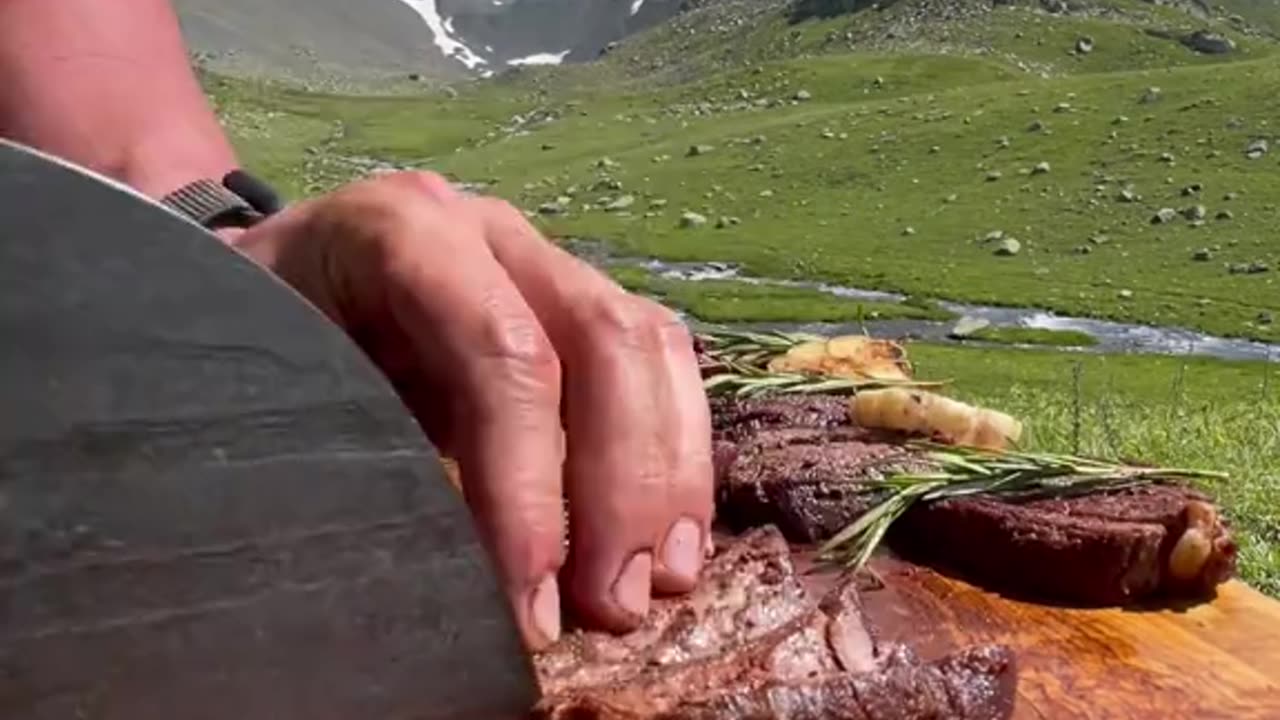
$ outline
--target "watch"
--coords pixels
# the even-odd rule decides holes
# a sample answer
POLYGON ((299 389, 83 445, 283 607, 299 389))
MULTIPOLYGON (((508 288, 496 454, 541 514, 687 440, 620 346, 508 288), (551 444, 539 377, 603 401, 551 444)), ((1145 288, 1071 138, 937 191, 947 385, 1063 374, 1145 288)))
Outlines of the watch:
POLYGON ((280 200, 270 186, 243 170, 234 170, 218 181, 206 178, 195 180, 160 199, 162 205, 210 230, 215 230, 229 227, 246 228, 253 226, 281 208, 280 200))

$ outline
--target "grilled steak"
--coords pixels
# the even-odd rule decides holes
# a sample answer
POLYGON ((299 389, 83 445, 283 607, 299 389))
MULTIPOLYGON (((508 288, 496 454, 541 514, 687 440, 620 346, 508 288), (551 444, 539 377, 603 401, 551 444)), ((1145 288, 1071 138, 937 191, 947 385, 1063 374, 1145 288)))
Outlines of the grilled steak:
POLYGON ((1012 657, 1005 647, 980 647, 934 663, 923 663, 909 649, 896 645, 877 647, 862 615, 854 584, 845 583, 817 602, 800 586, 780 532, 767 525, 735 539, 707 564, 699 590, 684 598, 660 599, 642 628, 622 637, 574 631, 535 660, 545 695, 534 715, 547 720, 619 720, 748 718, 755 720, 822 718, 1000 719, 1010 715, 1016 675, 1012 657))
POLYGON ((691 594, 675 599, 655 599, 642 627, 621 637, 605 633, 569 633, 551 649, 534 658, 544 693, 553 694, 568 689, 623 682, 645 669, 714 656, 730 646, 760 638, 806 613, 812 604, 794 572, 787 543, 775 528, 765 527, 746 532, 708 562, 698 586, 691 594))
POLYGON ((991 646, 962 651, 933 664, 920 664, 906 648, 898 646, 882 660, 876 672, 831 677, 796 683, 767 683, 745 692, 726 692, 701 701, 683 704, 678 710, 662 716, 663 720, 758 720, 766 717, 784 720, 881 720, 913 718, 972 720, 1008 717, 1014 682, 1009 653, 991 646))
POLYGON ((880 481, 889 473, 922 469, 926 466, 900 445, 886 441, 883 436, 862 429, 847 427, 828 430, 810 429, 771 429, 759 431, 736 446, 724 441, 717 442, 717 514, 722 523, 737 531, 767 523, 777 525, 792 542, 813 543, 828 537, 849 524, 867 508, 866 484, 880 481))
MULTIPOLYGON (((921 563, 952 568, 986 586, 1039 599, 1086 605, 1125 604, 1161 595, 1201 598, 1234 574, 1237 548, 1209 498, 1188 488, 1162 485, 1058 500, 1015 503, 986 499, 956 499, 918 506, 904 515, 888 538, 891 545, 921 563)), ((736 530, 768 523, 777 524, 791 541, 810 543, 828 539, 866 510, 869 500, 862 490, 892 472, 926 470, 928 463, 902 446, 901 438, 856 427, 834 411, 845 406, 843 399, 808 396, 714 402, 718 518, 736 530)))
POLYGON ((958 571, 994 589, 1031 598, 1085 605, 1120 605, 1158 596, 1205 597, 1235 572, 1237 547, 1207 497, 1191 489, 1173 486, 1149 486, 1110 493, 1016 504, 983 499, 948 500, 915 508, 904 516, 889 540, 907 556, 958 571), (1198 548, 1188 546, 1199 542, 1194 533, 1204 537, 1198 548), (1181 540, 1184 549, 1174 553, 1181 540))
POLYGON ((736 441, 764 429, 827 428, 850 425, 847 399, 835 396, 810 395, 806 396, 778 396, 761 399, 712 398, 710 402, 713 421, 713 430, 724 439, 736 441))

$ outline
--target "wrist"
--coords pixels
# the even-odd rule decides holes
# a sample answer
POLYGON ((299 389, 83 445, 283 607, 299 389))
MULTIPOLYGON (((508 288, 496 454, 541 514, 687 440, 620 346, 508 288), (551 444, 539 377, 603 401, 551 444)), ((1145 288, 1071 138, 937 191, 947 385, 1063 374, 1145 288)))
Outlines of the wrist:
POLYGON ((199 179, 212 179, 218 182, 228 173, 237 168, 237 163, 233 154, 221 148, 177 147, 149 143, 130 151, 119 171, 119 179, 150 198, 158 200, 199 179))

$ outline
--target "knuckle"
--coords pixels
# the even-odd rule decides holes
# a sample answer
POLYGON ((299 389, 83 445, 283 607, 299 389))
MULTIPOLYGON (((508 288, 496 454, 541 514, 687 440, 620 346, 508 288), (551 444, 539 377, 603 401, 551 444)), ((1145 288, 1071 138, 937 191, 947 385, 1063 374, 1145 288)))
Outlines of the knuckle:
POLYGON ((666 344, 669 327, 669 318, 649 301, 629 295, 620 291, 607 291, 599 294, 592 300, 584 304, 583 311, 586 315, 582 323, 589 334, 601 341, 643 352, 660 352, 666 344))
POLYGON ((505 311, 487 313, 483 331, 483 352, 486 357, 549 387, 557 387, 560 375, 560 362, 554 347, 544 330, 531 314, 505 311))

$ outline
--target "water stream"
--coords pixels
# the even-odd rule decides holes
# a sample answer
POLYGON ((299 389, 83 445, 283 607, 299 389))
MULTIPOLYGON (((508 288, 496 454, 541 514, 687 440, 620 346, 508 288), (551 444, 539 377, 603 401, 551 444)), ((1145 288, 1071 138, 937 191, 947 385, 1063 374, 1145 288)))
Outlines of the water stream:
MULTIPOLYGON (((1280 345, 1241 339, 1219 337, 1184 328, 1145 325, 1062 315, 1034 308, 1003 307, 939 301, 937 305, 961 317, 967 316, 987 321, 994 328, 1028 328, 1082 332, 1094 338, 1096 345, 1058 349, 1102 353, 1136 353, 1204 356, 1224 359, 1280 362, 1280 345)), ((565 245, 575 254, 597 265, 623 265, 644 268, 656 276, 687 281, 730 280, 752 284, 806 288, 844 298, 878 302, 901 302, 907 298, 899 294, 817 282, 765 278, 742 275, 738 267, 730 263, 715 262, 699 263, 674 262, 612 255, 601 243, 574 239, 565 245)), ((859 333, 864 329, 874 337, 913 338, 942 342, 958 342, 949 335, 956 322, 910 319, 869 320, 863 325, 848 323, 734 323, 732 327, 747 330, 774 330, 820 334, 859 333)), ((965 340, 966 344, 986 344, 965 340)))

